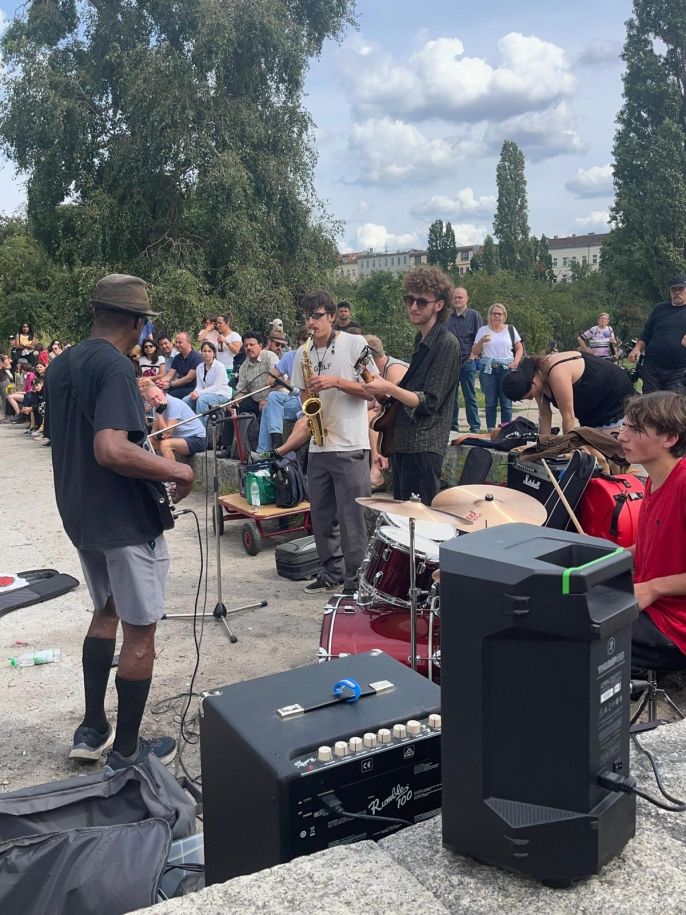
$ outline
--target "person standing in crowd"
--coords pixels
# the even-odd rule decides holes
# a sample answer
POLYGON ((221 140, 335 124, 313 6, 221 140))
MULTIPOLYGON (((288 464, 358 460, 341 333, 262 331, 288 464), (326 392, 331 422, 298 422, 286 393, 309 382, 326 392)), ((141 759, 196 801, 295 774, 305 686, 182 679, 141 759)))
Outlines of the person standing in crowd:
POLYGON ((312 345, 298 348, 294 362, 292 384, 300 389, 302 402, 311 397, 320 398, 325 433, 322 444, 310 439, 308 465, 308 485, 314 536, 323 573, 303 589, 308 593, 336 590, 342 584, 344 594, 354 594, 358 570, 365 554, 367 534, 363 507, 356 502, 356 498, 370 495, 369 439, 367 421, 367 404, 369 399, 358 379, 356 367, 367 345, 363 337, 339 332, 336 328, 337 309, 333 299, 325 290, 302 297, 303 319, 312 339, 312 345), (306 385, 304 367, 311 377, 306 385))
POLYGON ((686 459, 686 399, 673 392, 656 392, 631 399, 626 406, 624 423, 618 437, 627 459, 633 463, 642 465, 649 476, 637 523, 635 544, 631 549, 634 559, 634 591, 641 613, 632 626, 632 669, 638 671, 656 667, 679 670, 686 668, 686 459))
POLYGON ((451 429, 459 432, 459 391, 461 387, 465 403, 466 418, 469 430, 472 434, 480 433, 480 420, 475 386, 476 380, 476 359, 471 355, 477 332, 483 325, 483 321, 478 311, 468 307, 468 293, 464 287, 456 287, 453 294, 453 310, 447 322, 447 329, 456 336, 460 347, 461 358, 458 383, 451 429))
POLYGON ((218 338, 218 332, 216 326, 217 319, 215 315, 209 314, 203 317, 203 326, 198 334, 197 338, 199 342, 203 342, 204 340, 208 340, 216 345, 218 338))
POLYGON ((222 314, 218 314, 216 321, 217 338, 216 342, 217 348, 217 359, 225 368, 227 372, 234 370, 234 360, 236 356, 240 351, 242 346, 242 340, 240 335, 233 330, 227 317, 222 314))
POLYGON ((609 323, 609 313, 601 313, 598 317, 598 323, 581 334, 577 339, 582 351, 606 359, 614 360, 617 343, 613 330, 609 323))
POLYGON ((351 319, 351 305, 346 301, 340 301, 337 307, 337 327, 340 331, 362 333, 361 325, 351 319))
POLYGON ((508 315, 506 307, 500 303, 496 303, 488 310, 487 323, 477 331, 471 355, 481 361, 480 384, 486 400, 486 422, 489 433, 496 428, 498 404, 500 406, 501 424, 510 422, 512 418, 512 402, 503 390, 502 383, 509 370, 516 371, 524 354, 521 338, 514 326, 506 323, 508 315))
POLYGON ((273 352, 262 348, 263 338, 258 332, 248 331, 243 336, 243 344, 246 355, 246 359, 239 369, 238 386, 235 397, 248 396, 238 404, 239 412, 252 412, 259 420, 261 407, 266 400, 269 390, 258 390, 272 385, 272 375, 279 357, 273 352))
POLYGON ((636 362, 642 354, 646 356, 640 371, 643 393, 649 393, 660 390, 670 390, 680 394, 686 394, 686 272, 675 276, 669 281, 670 302, 661 302, 654 307, 635 346, 628 355, 630 362, 636 362))
POLYGON ((29 323, 23 322, 14 338, 14 351, 15 359, 22 357, 26 358, 33 365, 33 352, 38 344, 34 333, 29 323))
MULTIPOLYGON (((202 414, 211 407, 226 404, 231 400, 231 394, 225 369, 223 365, 216 360, 216 350, 214 344, 206 339, 201 346, 201 354, 203 358, 203 365, 196 370, 196 386, 194 391, 182 400, 197 414, 202 414)), ((205 429, 207 425, 207 417, 200 415, 200 421, 205 429)))
POLYGON ((574 351, 525 357, 519 366, 508 372, 502 383, 504 395, 513 400, 536 399, 539 410, 539 434, 551 433, 552 417, 551 404, 560 410, 563 434, 571 432, 578 424, 610 432, 621 426, 624 415, 624 402, 635 392, 629 374, 622 368, 608 360, 574 351))
POLYGON ((404 299, 409 321, 417 331, 410 367, 398 385, 378 377, 364 385, 364 390, 375 397, 391 396, 402 405, 397 416, 394 433, 394 452, 391 459, 394 499, 406 500, 416 493, 427 506, 439 491, 442 466, 448 443, 460 362, 459 343, 446 327, 448 311, 453 300, 453 290, 449 278, 438 268, 421 266, 410 269, 404 278, 404 299))
POLYGON ((106 276, 97 285, 92 303, 94 319, 90 337, 55 360, 46 375, 47 435, 51 439, 56 501, 67 534, 78 551, 87 585, 95 608, 83 646, 85 715, 74 736, 70 757, 82 760, 96 760, 113 743, 107 764, 114 770, 139 763, 151 752, 164 761, 171 761, 177 748, 173 738, 141 739, 139 729, 150 688, 155 654, 154 638, 156 623, 162 616, 169 559, 156 501, 148 497, 139 480, 166 481, 175 485, 177 501, 189 494, 194 472, 186 465, 162 459, 141 447, 146 435, 145 417, 132 366, 125 354, 135 344, 146 318, 152 316, 145 282, 140 278, 119 274, 106 276), (104 703, 120 620, 123 636, 115 682, 118 699, 115 735, 105 713, 104 703))
POLYGON ((195 388, 197 367, 203 363, 202 357, 192 346, 190 334, 186 332, 180 332, 176 334, 175 343, 177 354, 172 360, 170 370, 155 380, 160 388, 169 392, 170 396, 182 399, 192 392, 195 388))

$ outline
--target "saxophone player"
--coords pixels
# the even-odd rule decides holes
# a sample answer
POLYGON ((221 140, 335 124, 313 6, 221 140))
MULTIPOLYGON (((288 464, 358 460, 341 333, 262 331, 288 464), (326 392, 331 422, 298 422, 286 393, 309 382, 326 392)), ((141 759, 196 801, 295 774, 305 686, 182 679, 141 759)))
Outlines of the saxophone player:
POLYGON ((340 590, 345 594, 353 594, 356 589, 357 571, 365 555, 367 535, 363 509, 354 499, 370 495, 369 439, 367 421, 367 407, 370 396, 365 393, 357 376, 356 365, 366 347, 364 337, 336 331, 337 308, 333 299, 327 292, 321 291, 302 297, 303 319, 311 339, 297 352, 293 369, 292 384, 301 390, 301 397, 313 434, 310 442, 307 475, 313 530, 323 573, 305 588, 306 593, 340 590), (317 409, 317 400, 321 401, 321 409, 317 409))

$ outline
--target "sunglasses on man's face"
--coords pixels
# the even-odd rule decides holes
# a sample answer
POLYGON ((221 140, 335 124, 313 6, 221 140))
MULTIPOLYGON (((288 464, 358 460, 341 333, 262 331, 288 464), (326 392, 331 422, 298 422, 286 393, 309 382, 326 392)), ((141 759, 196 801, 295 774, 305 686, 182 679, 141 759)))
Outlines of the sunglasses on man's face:
POLYGON ((328 313, 325 311, 318 312, 308 313, 302 315, 302 319, 305 321, 309 319, 318 320, 324 317, 328 313))
POLYGON ((427 308, 425 307, 438 301, 439 300, 429 300, 423 297, 417 296, 410 294, 406 294, 403 298, 404 303, 407 307, 411 307, 415 303, 419 309, 427 308))

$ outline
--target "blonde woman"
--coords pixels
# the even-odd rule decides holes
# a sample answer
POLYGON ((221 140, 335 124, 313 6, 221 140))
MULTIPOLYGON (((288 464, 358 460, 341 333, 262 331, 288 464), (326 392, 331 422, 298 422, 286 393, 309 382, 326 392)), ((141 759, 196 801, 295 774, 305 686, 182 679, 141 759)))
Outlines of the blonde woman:
POLYGON ((512 418, 512 402, 502 391, 502 382, 508 371, 517 369, 524 353, 521 337, 513 325, 506 324, 508 315, 507 309, 502 303, 495 303, 488 310, 487 323, 477 331, 470 358, 480 360, 480 385, 486 401, 486 424, 489 432, 496 428, 498 404, 500 406, 501 424, 510 422, 512 418))

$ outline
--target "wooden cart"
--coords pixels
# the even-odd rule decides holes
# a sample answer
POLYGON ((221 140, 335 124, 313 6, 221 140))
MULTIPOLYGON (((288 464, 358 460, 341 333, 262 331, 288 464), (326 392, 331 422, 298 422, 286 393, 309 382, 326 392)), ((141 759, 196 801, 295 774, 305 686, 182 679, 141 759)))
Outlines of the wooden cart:
POLYGON ((264 538, 300 531, 310 534, 312 530, 309 501, 303 501, 290 508, 281 508, 271 504, 255 509, 239 492, 218 497, 222 511, 218 513, 217 526, 220 535, 224 533, 224 522, 243 519, 242 540, 246 552, 250 555, 257 555, 261 550, 264 538), (269 522, 277 522, 277 526, 273 528, 264 526, 269 522), (302 516, 301 523, 295 524, 297 516, 302 516), (286 519, 292 519, 292 526, 286 519))

